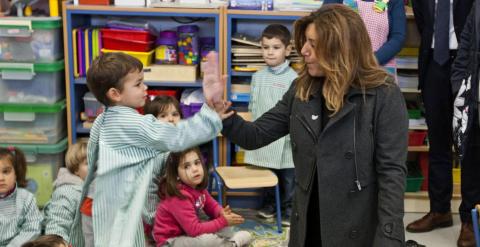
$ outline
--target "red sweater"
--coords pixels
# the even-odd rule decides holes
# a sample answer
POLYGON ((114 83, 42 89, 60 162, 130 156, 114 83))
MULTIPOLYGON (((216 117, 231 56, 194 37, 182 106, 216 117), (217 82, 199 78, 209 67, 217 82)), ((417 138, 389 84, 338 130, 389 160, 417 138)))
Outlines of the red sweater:
POLYGON ((170 238, 186 235, 191 237, 195 237, 207 233, 215 233, 227 226, 229 222, 220 214, 222 209, 219 205, 210 195, 207 190, 197 190, 181 183, 180 191, 187 199, 181 199, 178 197, 168 197, 160 202, 156 212, 153 230, 153 235, 158 247, 162 246, 170 238), (201 222, 198 214, 201 209, 210 217, 210 221, 201 222))

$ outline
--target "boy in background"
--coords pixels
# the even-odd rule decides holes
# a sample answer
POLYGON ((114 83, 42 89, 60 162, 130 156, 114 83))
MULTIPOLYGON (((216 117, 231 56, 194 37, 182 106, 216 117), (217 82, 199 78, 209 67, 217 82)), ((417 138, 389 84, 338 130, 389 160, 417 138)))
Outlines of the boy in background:
MULTIPOLYGON (((297 77, 297 73, 289 66, 290 62, 285 58, 290 55, 292 48, 290 43, 291 39, 291 35, 289 31, 285 26, 278 24, 273 24, 266 27, 262 33, 261 40, 262 55, 267 67, 253 74, 251 84, 251 96, 248 108, 252 115, 252 122, 272 108, 282 97, 290 87, 292 83, 297 77)), ((281 191, 282 209, 282 224, 286 226, 290 226, 290 218, 292 207, 292 202, 294 191, 294 169, 290 139, 289 135, 272 143, 265 147, 251 151, 246 151, 245 156, 245 162, 257 166, 269 168, 278 176, 281 191)), ((274 190, 269 188, 264 195, 264 207, 259 211, 259 215, 265 218, 273 218, 276 212, 274 190)))

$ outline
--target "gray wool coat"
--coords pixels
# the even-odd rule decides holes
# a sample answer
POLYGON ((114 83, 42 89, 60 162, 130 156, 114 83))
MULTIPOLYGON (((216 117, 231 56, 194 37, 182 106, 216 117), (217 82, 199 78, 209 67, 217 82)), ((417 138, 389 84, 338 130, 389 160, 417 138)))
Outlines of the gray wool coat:
POLYGON ((406 162, 408 139, 408 118, 404 98, 398 86, 390 84, 367 90, 363 93, 361 89, 351 88, 346 96, 343 108, 331 118, 325 128, 321 131, 321 96, 312 96, 308 102, 304 102, 295 97, 295 82, 278 104, 254 122, 247 122, 236 114, 224 120, 222 134, 244 149, 255 149, 262 147, 287 134, 291 136, 292 146, 296 175, 296 183, 291 224, 289 246, 296 247, 305 246, 308 208, 313 177, 318 177, 319 209, 318 230, 324 247, 370 247, 374 246, 383 247, 404 246, 404 193, 406 174, 406 162))

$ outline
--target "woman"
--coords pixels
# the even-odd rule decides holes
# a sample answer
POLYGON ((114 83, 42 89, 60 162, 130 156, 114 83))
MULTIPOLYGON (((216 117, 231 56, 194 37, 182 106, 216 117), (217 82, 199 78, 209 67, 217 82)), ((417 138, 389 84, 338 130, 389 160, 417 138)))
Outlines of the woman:
POLYGON ((223 134, 244 149, 256 149, 264 146, 287 134, 291 136, 296 182, 289 246, 404 246, 403 211, 403 195, 405 187, 408 121, 404 99, 399 89, 393 82, 393 78, 380 68, 373 53, 368 35, 361 19, 354 11, 344 5, 324 5, 320 9, 295 22, 295 46, 302 55, 305 65, 299 77, 278 104, 254 122, 247 122, 236 114, 224 120, 223 134))
POLYGON ((376 58, 380 65, 385 66, 391 72, 396 72, 396 63, 394 58, 398 52, 402 49, 406 36, 406 17, 404 4, 404 0, 325 0, 323 4, 337 3, 341 4, 342 3, 352 8, 359 13, 366 26, 376 58))
POLYGON ((458 240, 457 245, 461 247, 468 246, 475 246, 475 241, 473 230, 472 219, 470 215, 470 210, 480 203, 480 186, 477 185, 480 178, 480 153, 477 151, 480 150, 480 81, 479 71, 480 57, 480 1, 476 1, 468 18, 465 25, 459 41, 459 47, 456 58, 453 63, 451 76, 452 90, 455 94, 453 124, 454 142, 457 148, 461 163, 461 195, 462 201, 459 208, 460 217, 462 224, 458 240))

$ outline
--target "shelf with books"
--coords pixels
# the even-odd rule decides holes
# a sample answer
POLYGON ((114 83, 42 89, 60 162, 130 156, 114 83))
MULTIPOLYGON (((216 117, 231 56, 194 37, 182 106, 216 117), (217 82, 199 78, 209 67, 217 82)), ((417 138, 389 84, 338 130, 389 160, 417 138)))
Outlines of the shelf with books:
MULTIPOLYGON (((109 21, 115 19, 123 19, 129 22, 137 22, 147 23, 157 34, 161 31, 170 30, 175 30, 179 25, 191 24, 199 26, 198 37, 214 37, 215 42, 214 49, 219 52, 224 50, 222 37, 224 31, 223 8, 200 9, 178 8, 156 8, 134 7, 102 6, 74 5, 70 3, 64 2, 63 9, 64 17, 63 24, 66 67, 66 83, 67 93, 68 121, 68 137, 70 143, 75 143, 78 137, 87 136, 90 130, 83 125, 80 115, 84 110, 84 106, 83 97, 88 91, 84 74, 88 66, 88 62, 84 62, 84 70, 83 76, 79 76, 77 67, 78 57, 77 59, 78 50, 74 49, 79 44, 73 31, 86 27, 88 28, 84 30, 94 30, 87 27, 93 27, 97 28, 106 26, 109 21)), ((202 88, 200 79, 192 80, 188 82, 177 82, 169 80, 155 80, 156 76, 152 79, 145 76, 145 80, 150 89, 167 89, 202 88)), ((91 53, 85 53, 86 61, 91 61, 93 57, 93 52, 91 53)), ((90 41, 91 36, 93 44, 93 36, 87 31, 89 36, 85 36, 84 40, 90 41)), ((102 39, 98 36, 98 40, 102 39)))

